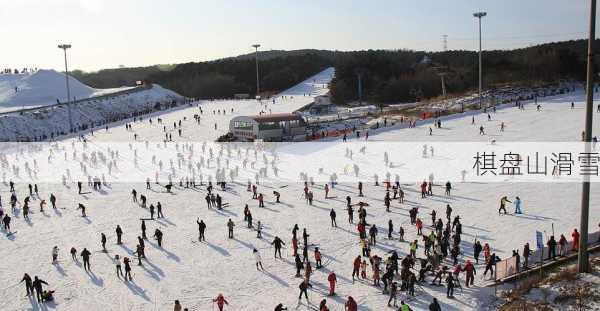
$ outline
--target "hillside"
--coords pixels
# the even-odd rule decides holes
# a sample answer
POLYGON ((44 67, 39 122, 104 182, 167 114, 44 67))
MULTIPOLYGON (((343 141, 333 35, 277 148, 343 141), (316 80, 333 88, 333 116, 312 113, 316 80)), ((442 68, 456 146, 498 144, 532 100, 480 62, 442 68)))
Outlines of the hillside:
MULTIPOLYGON (((57 100, 64 102, 67 98, 65 82, 65 74, 51 70, 40 70, 32 74, 27 73, 23 74, 0 74, 0 111, 7 111, 55 104, 57 100)), ((73 77, 69 77, 70 90, 72 99, 81 99, 117 91, 116 89, 104 89, 106 90, 95 89, 80 82, 73 77)))
MULTIPOLYGON (((448 93, 461 94, 465 92, 475 90, 478 84, 478 60, 476 51, 457 50, 438 52, 399 50, 334 51, 309 49, 287 51, 281 50, 259 51, 261 91, 268 93, 278 92, 329 66, 335 67, 336 76, 331 85, 334 101, 339 104, 345 104, 358 99, 357 73, 362 73, 363 100, 382 104, 409 102, 436 97, 442 94, 440 72, 446 73, 445 82, 448 93)), ((176 65, 172 70, 159 70, 153 67, 116 69, 90 74, 82 73, 80 78, 95 87, 117 87, 121 81, 129 84, 137 80, 148 80, 171 88, 185 96, 203 98, 228 98, 237 93, 248 93, 253 95, 256 91, 254 53, 250 53, 211 61, 176 65), (132 76, 118 80, 114 76, 132 76)), ((484 51, 483 58, 484 75, 483 79, 484 87, 489 88, 501 84, 540 84, 562 80, 582 80, 585 74, 586 40, 572 40, 542 44, 521 49, 484 51)))

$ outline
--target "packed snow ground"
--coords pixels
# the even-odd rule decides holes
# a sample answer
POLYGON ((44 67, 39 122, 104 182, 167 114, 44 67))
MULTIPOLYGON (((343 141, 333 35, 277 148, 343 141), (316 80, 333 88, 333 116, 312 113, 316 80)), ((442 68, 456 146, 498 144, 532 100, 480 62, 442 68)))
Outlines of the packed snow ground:
MULTIPOLYGON (((230 206, 221 211, 206 209, 205 188, 187 189, 176 186, 172 195, 153 183, 151 190, 144 190, 145 184, 114 183, 100 190, 78 195, 75 184, 70 181, 66 187, 59 183, 40 184, 40 197, 47 200, 50 193, 57 195, 60 209, 38 212, 39 199, 32 200, 32 220, 24 222, 19 209, 14 217, 4 202, 5 208, 13 217, 13 236, 0 238, 0 251, 5 269, 0 269, 0 279, 5 280, 0 291, 0 310, 52 309, 63 310, 170 310, 174 299, 178 299, 191 310, 212 310, 211 298, 222 292, 231 305, 225 310, 271 310, 279 301, 295 309, 300 279, 294 277, 295 271, 291 249, 291 228, 296 223, 310 234, 309 243, 319 247, 324 257, 324 267, 312 276, 311 302, 317 304, 327 293, 327 274, 335 270, 339 281, 335 297, 325 297, 331 310, 341 310, 348 295, 354 296, 362 310, 386 310, 387 297, 371 285, 371 280, 361 280, 352 285, 352 260, 361 253, 355 226, 347 223, 344 198, 348 195, 357 203, 356 184, 341 184, 331 191, 329 199, 324 199, 322 184, 314 185, 315 203, 310 207, 301 196, 303 183, 270 183, 258 185, 258 191, 266 195, 266 208, 259 208, 246 189, 245 180, 239 180, 239 184, 229 184, 227 191, 216 190, 230 206), (147 260, 141 268, 133 264, 133 282, 123 282, 116 277, 111 258, 116 254, 131 257, 140 231, 140 218, 148 218, 149 212, 131 201, 131 188, 147 196, 150 203, 161 202, 166 219, 146 222, 150 236, 156 227, 164 231, 164 245, 161 250, 152 239, 146 243, 147 260), (16 284, 25 272, 39 276, 50 284, 48 288, 56 290, 56 303, 42 306, 24 297, 24 286, 16 284), (92 274, 84 272, 79 263, 71 261, 68 251, 73 246, 80 251, 86 246, 92 253, 92 274), (243 221, 243 206, 249 204, 255 223, 260 220, 263 225, 263 239, 257 239, 255 230, 247 229, 243 221), (270 243, 276 234, 286 242, 283 260, 273 259, 273 249, 270 243), (207 223, 207 243, 197 243, 197 217, 207 223), (265 272, 256 271, 252 250, 254 246, 261 251, 265 272), (114 231, 117 223, 123 228, 125 245, 117 246, 114 231), (230 218, 236 223, 235 239, 227 239, 226 221, 230 218), (61 250, 58 265, 51 265, 51 249, 56 244, 61 250), (105 233, 109 241, 107 254, 100 252, 100 233, 105 233), (336 209, 338 228, 331 228, 329 216, 331 208, 336 209), (76 209, 77 202, 86 204, 88 217, 84 219, 76 209), (280 204, 274 203, 273 190, 282 193, 280 204)), ((489 244, 500 257, 505 257, 528 241, 533 246, 535 229, 550 232, 553 223, 556 234, 568 235, 578 223, 580 188, 579 184, 543 183, 520 184, 500 183, 455 183, 452 197, 441 196, 441 184, 434 188, 434 196, 422 200, 415 185, 403 184, 407 196, 404 204, 393 201, 391 214, 383 208, 384 187, 365 182, 365 197, 360 200, 369 203, 367 222, 376 224, 379 229, 378 242, 371 253, 384 257, 389 250, 397 250, 401 257, 408 253, 408 243, 398 241, 397 232, 392 240, 386 239, 388 219, 393 219, 396 233, 400 224, 406 229, 406 241, 416 238, 416 230, 409 224, 408 209, 416 205, 425 224, 430 225, 429 214, 433 208, 443 217, 445 204, 452 204, 454 215, 461 215, 463 230, 461 262, 471 257, 474 238, 489 244), (522 197, 525 214, 501 216, 497 214, 498 201, 502 195, 522 197)), ((498 141, 579 141, 583 117, 581 93, 549 99, 539 113, 529 104, 524 112, 514 108, 500 109, 489 122, 486 115, 476 115, 476 126, 471 125, 471 116, 444 121, 443 128, 434 130, 434 136, 428 136, 428 123, 413 129, 384 129, 371 132, 371 141, 489 141, 493 136, 498 141), (479 124, 484 124, 488 132, 485 138, 478 135, 479 124), (503 120, 508 127, 504 133, 499 133, 499 124, 503 120), (570 110, 570 101, 576 101, 576 109, 570 110)), ((407 300, 412 309, 426 310, 432 296, 439 297, 443 310, 493 309, 493 289, 481 287, 483 266, 479 265, 475 288, 454 291, 457 299, 445 299, 445 287, 435 287, 425 284, 417 290, 417 298, 407 300)), ((193 119, 199 108, 181 109, 161 116, 167 126, 187 116, 183 124, 185 137, 172 137, 178 142, 213 140, 220 132, 208 130, 216 123, 223 131, 231 115, 211 115, 213 109, 230 110, 234 102, 203 102, 203 122, 207 128, 198 128, 193 119)), ((92 141, 130 141, 133 133, 119 126, 87 136, 92 141)), ((163 140, 163 126, 152 126, 146 120, 132 124, 140 140, 163 140)), ((294 95, 294 101, 277 100, 266 109, 285 111, 304 105, 304 96, 294 95)), ((590 228, 595 228, 600 214, 600 195, 593 184, 590 228)), ((264 107, 254 101, 242 101, 233 113, 255 114, 264 107)), ((361 155, 355 150, 354 161, 363 165, 383 159, 381 153, 361 155)), ((339 171, 343 163, 324 162, 305 169, 311 175, 316 175, 318 167, 339 171)), ((17 192, 20 202, 29 193, 25 184, 17 184, 17 192)), ((5 202, 9 200, 8 186, 0 187, 5 202)), ((234 153, 231 166, 240 165, 241 160, 234 153)), ((53 164, 60 175, 64 173, 57 159, 53 164)), ((45 150, 37 161, 45 165, 45 150)), ((421 247, 416 253, 422 258, 424 252, 421 247)), ((65 143, 70 160, 70 144, 65 143)), ((27 157, 20 157, 20 167, 27 157)), ((304 303, 299 310, 309 309, 304 303)))
MULTIPOLYGON (((66 102, 66 83, 64 74, 51 70, 39 70, 33 73, 11 74, 0 74, 0 112, 6 112, 26 108, 30 108, 51 105, 56 103, 57 99, 62 102, 66 102)), ((88 86, 82 83, 73 77, 69 77, 70 93, 73 99, 82 99, 116 92, 131 88, 127 87, 105 89, 96 89, 88 86)))

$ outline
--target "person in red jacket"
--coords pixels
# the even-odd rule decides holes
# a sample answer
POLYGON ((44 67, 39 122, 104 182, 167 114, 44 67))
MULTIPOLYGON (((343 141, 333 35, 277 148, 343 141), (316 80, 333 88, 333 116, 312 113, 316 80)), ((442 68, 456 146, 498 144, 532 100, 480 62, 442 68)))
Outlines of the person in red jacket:
POLYGON ((361 262, 361 256, 357 256, 354 261, 353 264, 353 271, 352 276, 353 282, 354 284, 355 276, 359 278, 360 277, 359 274, 361 262))
POLYGON ((422 220, 421 222, 420 218, 417 218, 416 223, 417 233, 418 235, 422 235, 422 231, 423 225, 422 220))
POLYGON ((292 242, 293 252, 293 256, 296 256, 297 255, 298 245, 298 240, 294 237, 293 236, 292 242))
POLYGON ((329 296, 334 296, 335 294, 335 287, 337 280, 336 274, 332 271, 328 276, 329 287, 330 291, 329 292, 329 296))
POLYGON ((345 311, 357 311, 357 304, 351 295, 350 297, 349 295, 348 300, 345 304, 345 311))
POLYGON ((321 252, 320 252, 318 247, 315 247, 314 256, 316 263, 316 269, 318 269, 322 268, 322 261, 321 252))
POLYGON ((217 304, 219 311, 223 311, 223 308, 226 303, 228 306, 228 302, 227 301, 222 294, 220 294, 216 297, 218 298, 213 299, 213 303, 216 302, 217 302, 217 304))
POLYGON ((464 267, 464 271, 466 272, 466 286, 468 287, 474 283, 474 276, 476 273, 475 267, 474 266, 470 260, 467 260, 467 261, 464 267))
POLYGON ((578 251, 579 245, 579 239, 580 235, 576 228, 575 228, 572 233, 573 242, 572 243, 572 251, 578 251))

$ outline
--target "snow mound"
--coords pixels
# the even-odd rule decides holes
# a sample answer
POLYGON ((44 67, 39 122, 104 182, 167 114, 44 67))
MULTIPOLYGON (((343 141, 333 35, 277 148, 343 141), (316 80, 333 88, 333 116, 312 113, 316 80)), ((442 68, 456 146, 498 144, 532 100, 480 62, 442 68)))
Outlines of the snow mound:
MULTIPOLYGON (((64 102, 67 100, 65 74, 52 70, 39 70, 34 73, 10 74, 4 74, 0 75, 0 112, 9 111, 24 108, 30 108, 55 104, 57 100, 64 102)), ((106 89, 106 90, 92 88, 69 76, 69 86, 72 99, 82 99, 123 90, 127 88, 106 89)))

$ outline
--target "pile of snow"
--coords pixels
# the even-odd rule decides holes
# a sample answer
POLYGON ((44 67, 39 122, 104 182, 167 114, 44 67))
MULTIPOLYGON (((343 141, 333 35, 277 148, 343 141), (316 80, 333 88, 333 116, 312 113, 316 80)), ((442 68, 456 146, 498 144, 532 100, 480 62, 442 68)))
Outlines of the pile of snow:
MULTIPOLYGON (((183 103, 183 97, 172 91, 163 88, 158 85, 153 85, 149 89, 133 90, 129 93, 113 95, 105 95, 101 98, 91 98, 87 101, 77 103, 72 105, 71 111, 74 128, 78 129, 95 127, 109 123, 126 119, 141 112, 149 112, 155 110, 157 103, 163 109, 170 107, 174 101, 179 104, 183 103)), ((11 113, 0 116, 0 141, 35 141, 48 139, 69 133, 69 122, 67 105, 55 105, 48 107, 42 107, 21 113, 11 113)))
MULTIPOLYGON (((33 73, 11 74, 0 74, 0 111, 3 112, 15 110, 56 104, 56 101, 64 102, 67 100, 65 75, 54 70, 39 70, 33 73)), ((123 90, 128 88, 119 88, 102 90, 92 88, 69 76, 69 84, 71 99, 82 99, 123 90)))

